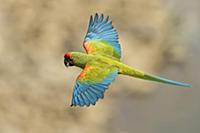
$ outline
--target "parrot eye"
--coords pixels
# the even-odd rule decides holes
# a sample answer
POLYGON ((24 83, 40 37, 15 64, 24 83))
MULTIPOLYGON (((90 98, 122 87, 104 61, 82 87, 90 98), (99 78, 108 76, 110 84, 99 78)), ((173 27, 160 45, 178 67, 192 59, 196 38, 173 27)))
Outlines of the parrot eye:
POLYGON ((69 58, 64 58, 64 63, 66 67, 73 66, 74 66, 73 60, 69 58))

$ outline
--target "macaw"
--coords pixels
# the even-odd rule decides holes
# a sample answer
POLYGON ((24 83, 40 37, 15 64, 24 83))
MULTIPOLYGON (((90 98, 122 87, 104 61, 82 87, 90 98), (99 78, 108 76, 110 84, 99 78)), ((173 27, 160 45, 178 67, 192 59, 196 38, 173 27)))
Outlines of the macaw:
POLYGON ((113 27, 111 18, 110 20, 108 15, 105 18, 103 14, 99 15, 97 13, 93 16, 90 16, 89 24, 87 33, 84 40, 83 45, 87 53, 75 52, 69 52, 65 53, 64 58, 64 63, 66 67, 71 66, 76 66, 83 69, 83 70, 77 78, 75 82, 72 99, 71 106, 85 106, 95 105, 98 100, 104 98, 104 93, 108 86, 112 83, 116 76, 120 74, 143 79, 148 80, 180 86, 187 87, 191 87, 190 84, 167 79, 153 75, 145 73, 142 71, 135 68, 129 66, 125 64, 120 61, 121 53, 121 48, 118 39, 118 34, 115 28, 113 27))

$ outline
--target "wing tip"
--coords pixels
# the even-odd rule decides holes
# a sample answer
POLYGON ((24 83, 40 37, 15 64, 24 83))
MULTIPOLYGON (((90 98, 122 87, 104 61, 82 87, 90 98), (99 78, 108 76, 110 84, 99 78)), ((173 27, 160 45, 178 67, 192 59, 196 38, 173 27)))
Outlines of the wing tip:
POLYGON ((74 105, 76 104, 71 104, 70 107, 72 108, 77 106, 82 107, 91 107, 96 105, 96 103, 98 100, 94 103, 89 103, 88 105, 84 104, 85 105, 80 104, 74 105))
POLYGON ((102 17, 102 21, 101 21, 102 23, 104 19, 106 23, 107 22, 109 21, 107 20, 113 21, 111 20, 109 15, 105 15, 102 13, 97 13, 97 11, 94 15, 90 15, 90 20, 92 17, 93 22, 99 22, 97 20, 101 19, 102 17), (93 18, 94 18, 94 19, 93 20, 93 18), (94 21, 95 20, 97 21, 94 21))

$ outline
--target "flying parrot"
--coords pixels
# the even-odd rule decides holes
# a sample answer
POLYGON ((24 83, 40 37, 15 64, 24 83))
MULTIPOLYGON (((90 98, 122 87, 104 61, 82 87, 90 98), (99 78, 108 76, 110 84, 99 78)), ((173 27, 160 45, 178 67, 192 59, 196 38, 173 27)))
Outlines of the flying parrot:
POLYGON ((120 74, 143 79, 148 80, 180 86, 187 87, 191 87, 191 85, 186 83, 176 81, 167 79, 153 75, 145 73, 142 71, 129 66, 121 62, 120 57, 121 59, 121 48, 118 39, 118 34, 115 28, 113 27, 112 22, 109 18, 109 16, 104 17, 104 14, 98 15, 97 12, 94 16, 90 16, 88 30, 83 43, 83 46, 87 53, 73 52, 69 52, 65 53, 64 58, 64 63, 66 67, 71 66, 76 66, 82 68, 83 70, 77 78, 75 82, 72 99, 71 106, 86 106, 95 105, 98 100, 104 98, 104 93, 108 86, 112 83, 116 76, 120 74))

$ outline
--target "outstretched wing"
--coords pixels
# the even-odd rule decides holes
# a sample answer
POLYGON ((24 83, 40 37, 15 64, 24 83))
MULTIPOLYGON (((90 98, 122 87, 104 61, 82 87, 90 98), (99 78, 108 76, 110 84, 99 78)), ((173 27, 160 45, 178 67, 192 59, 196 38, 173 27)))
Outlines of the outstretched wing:
POLYGON ((94 18, 94 20, 92 15, 90 18, 88 30, 88 31, 85 37, 84 44, 83 44, 85 49, 87 53, 96 53, 113 57, 119 60, 121 56, 121 49, 120 45, 118 41, 118 34, 116 30, 112 25, 112 21, 108 19, 110 18, 107 15, 104 19, 104 17, 102 13, 99 18, 98 14, 95 14, 94 18))
POLYGON ((75 84, 73 92, 72 101, 71 106, 82 106, 87 105, 85 106, 90 106, 90 104, 95 105, 99 98, 103 99, 105 90, 106 90, 113 80, 114 80, 118 73, 118 69, 107 65, 105 64, 101 64, 97 62, 90 62, 86 64, 85 67, 81 73, 78 77, 75 84))

